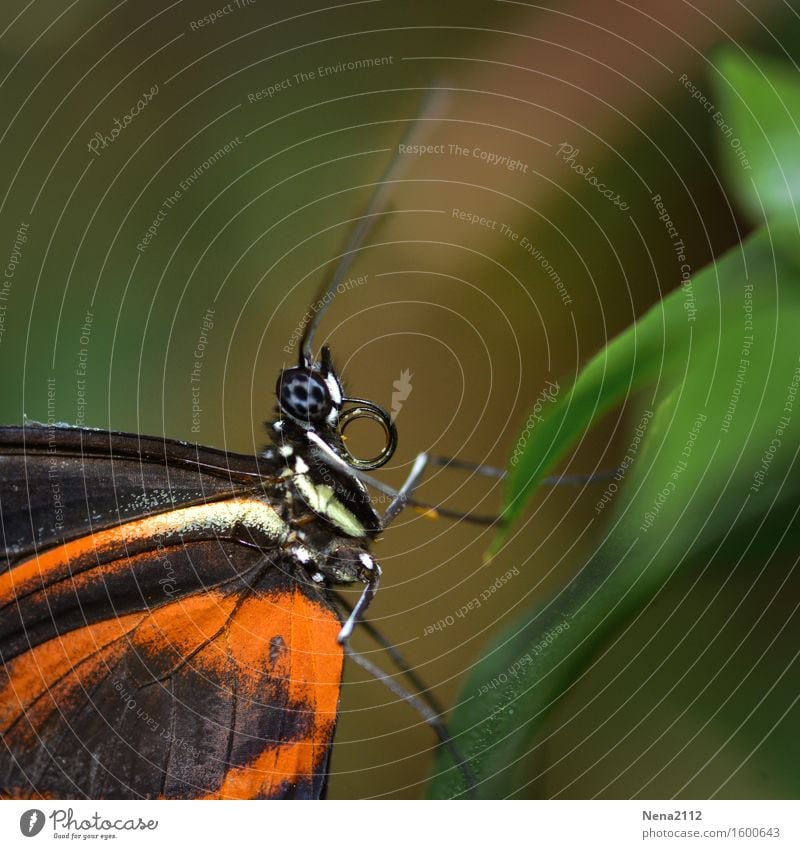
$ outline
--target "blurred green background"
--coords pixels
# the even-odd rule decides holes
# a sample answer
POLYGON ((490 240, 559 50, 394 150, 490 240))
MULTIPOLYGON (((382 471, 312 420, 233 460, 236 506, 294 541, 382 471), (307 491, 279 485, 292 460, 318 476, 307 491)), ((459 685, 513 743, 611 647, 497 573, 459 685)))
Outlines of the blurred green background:
MULTIPOLYGON (((737 40, 784 58, 800 56, 799 5, 767 0, 740 6, 717 0, 685 6, 575 2, 533 6, 500 2, 307 4, 232 3, 214 23, 197 23, 221 7, 206 3, 14 2, 0 10, 0 66, 4 109, 0 257, 10 257, 20 223, 29 225, 0 338, 0 421, 55 420, 195 440, 242 453, 260 450, 288 340, 359 216, 426 90, 435 86, 451 93, 428 140, 447 151, 415 160, 394 192, 391 208, 352 268, 368 282, 339 297, 322 325, 352 393, 391 407, 394 382, 408 369, 412 388, 397 417, 402 444, 382 478, 398 484, 421 449, 504 466, 531 406, 548 381, 566 382, 593 353, 680 281, 680 263, 651 197, 659 193, 686 246, 687 262, 695 272, 741 238, 748 228, 735 212, 718 175, 719 130, 693 90, 712 99, 707 53, 722 41, 737 40), (563 143, 629 206, 614 206, 557 154, 563 143), (214 309, 201 369, 199 420, 193 418, 191 373, 207 310, 214 309), (104 148, 90 152, 90 140, 107 134, 156 85, 157 93, 104 148), (470 154, 477 149, 522 163, 512 171, 470 154), (457 219, 454 208, 497 222, 494 229, 457 219), (56 381, 55 407, 48 410, 47 381, 56 381), (374 67, 347 69, 346 63, 379 58, 374 67), (85 386, 75 372, 85 350, 85 386), (155 237, 141 243, 161 210, 155 237), (322 77, 318 67, 345 65, 322 77)), ((720 793, 728 797, 781 795, 781 774, 763 768, 758 753, 745 761, 733 731, 749 708, 731 695, 735 682, 721 675, 705 700, 684 710, 696 681, 682 677, 687 658, 669 658, 670 633, 698 623, 712 635, 741 595, 720 568, 682 585, 679 578, 568 694, 545 742, 549 766, 530 793, 571 796, 707 796, 735 771, 720 793), (627 673, 635 700, 623 686, 580 710, 602 687, 604 676, 623 665, 666 620, 667 624, 627 673), (724 741, 723 757, 706 757, 724 741)), ((375 548, 386 578, 371 615, 448 707, 485 642, 528 607, 564 587, 585 561, 602 529, 596 486, 544 491, 503 551, 488 567, 481 560, 491 532, 407 513, 375 548), (454 613, 513 567, 520 573, 463 619, 454 613), (454 623, 426 635, 426 629, 449 616, 454 623)), ((420 797, 432 758, 433 737, 410 709, 357 670, 347 671, 330 791, 337 798, 420 797)), ((613 466, 629 445, 631 423, 623 407, 584 437, 565 468, 580 473, 613 466)), ((499 506, 499 489, 453 472, 435 472, 424 490, 426 499, 484 512, 499 506)), ((776 559, 738 609, 736 622, 752 622, 779 585, 790 599, 798 579, 776 559)), ((771 664, 782 671, 795 650, 777 638, 791 612, 760 624, 753 646, 777 641, 760 668, 769 689, 771 664)), ((766 704, 778 719, 790 706, 793 691, 775 687, 766 704)), ((694 674, 706 679, 723 661, 711 654, 694 674)))

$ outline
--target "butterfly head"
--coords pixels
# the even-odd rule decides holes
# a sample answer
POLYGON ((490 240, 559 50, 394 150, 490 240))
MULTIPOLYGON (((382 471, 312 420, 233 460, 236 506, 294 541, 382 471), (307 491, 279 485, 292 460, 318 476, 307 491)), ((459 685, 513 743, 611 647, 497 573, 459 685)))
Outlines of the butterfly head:
POLYGON ((314 429, 337 428, 344 397, 342 386, 332 364, 329 347, 323 349, 321 362, 315 364, 305 360, 300 365, 283 370, 279 377, 276 389, 279 411, 305 429, 314 429))
POLYGON ((377 404, 360 399, 345 397, 343 387, 333 365, 329 346, 323 346, 320 361, 315 362, 304 356, 297 366, 285 369, 279 375, 276 391, 279 418, 274 427, 281 442, 296 448, 308 446, 308 432, 312 431, 353 468, 361 470, 375 469, 385 464, 393 455, 397 442, 396 428, 388 412, 377 404), (374 458, 355 457, 346 446, 345 429, 357 419, 371 419, 383 428, 385 438, 384 448, 374 458))

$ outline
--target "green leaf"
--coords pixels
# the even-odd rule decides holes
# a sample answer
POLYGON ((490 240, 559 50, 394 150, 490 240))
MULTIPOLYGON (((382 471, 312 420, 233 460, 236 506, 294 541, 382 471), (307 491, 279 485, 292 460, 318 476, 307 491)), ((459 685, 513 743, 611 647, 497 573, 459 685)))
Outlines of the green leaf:
POLYGON ((490 550, 493 555, 501 548, 513 523, 522 512, 542 479, 578 439, 600 416, 631 393, 652 382, 660 375, 665 379, 684 368, 685 352, 692 340, 693 324, 689 319, 694 296, 688 288, 679 291, 658 303, 639 321, 612 341, 586 365, 571 388, 545 409, 535 428, 535 435, 524 446, 520 454, 512 457, 506 489, 505 505, 500 522, 501 528, 490 550))
MULTIPOLYGON (((783 64, 761 57, 755 59, 730 46, 717 54, 718 81, 716 95, 720 108, 709 114, 719 128, 723 165, 743 206, 759 221, 766 215, 777 227, 788 230, 784 238, 796 238, 794 225, 800 191, 800 76, 783 64)), ((657 304, 643 319, 604 348, 584 369, 571 389, 555 403, 521 452, 512 457, 500 530, 489 553, 496 554, 506 540, 510 527, 526 507, 541 480, 578 439, 585 428, 624 397, 660 376, 672 375, 679 366, 692 325, 685 320, 691 311, 691 287, 685 287, 683 299, 677 294, 657 304)))
MULTIPOLYGON (((576 579, 545 607, 532 612, 502 635, 474 667, 449 727, 478 777, 480 795, 489 798, 526 795, 536 751, 536 738, 557 702, 579 677, 588 660, 659 591, 676 570, 697 568, 730 533, 767 523, 769 533, 779 538, 788 520, 782 509, 800 501, 797 455, 800 442, 800 261, 796 236, 765 228, 695 277, 689 290, 675 291, 597 356, 580 376, 573 391, 551 408, 536 430, 537 443, 547 434, 546 444, 532 447, 511 485, 524 494, 573 436, 635 387, 656 384, 643 412, 644 440, 617 495, 607 537, 576 579), (694 315, 683 309, 691 293, 694 315)), ((441 755, 429 791, 433 797, 454 797, 465 791, 463 784, 446 755, 441 755)))
POLYGON ((711 117, 719 126, 719 146, 728 183, 735 191, 740 203, 755 221, 789 215, 793 221, 797 217, 800 194, 800 75, 787 64, 758 56, 749 56, 734 47, 727 47, 716 55, 715 63, 719 73, 715 81, 716 99, 719 108, 711 117))

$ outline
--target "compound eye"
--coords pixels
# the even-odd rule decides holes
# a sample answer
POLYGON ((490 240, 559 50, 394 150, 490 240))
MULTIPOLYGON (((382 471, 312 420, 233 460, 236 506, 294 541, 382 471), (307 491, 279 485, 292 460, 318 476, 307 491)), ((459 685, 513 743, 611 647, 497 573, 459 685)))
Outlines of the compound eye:
POLYGON ((298 420, 310 423, 323 422, 330 413, 333 405, 329 390, 321 375, 311 370, 302 368, 292 368, 282 372, 278 382, 277 393, 281 409, 298 420))

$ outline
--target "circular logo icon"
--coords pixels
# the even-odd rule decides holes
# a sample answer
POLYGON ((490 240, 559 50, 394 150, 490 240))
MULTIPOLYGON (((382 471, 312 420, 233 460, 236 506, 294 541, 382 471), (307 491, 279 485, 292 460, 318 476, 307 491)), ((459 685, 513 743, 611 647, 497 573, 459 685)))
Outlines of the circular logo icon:
POLYGON ((45 821, 45 815, 41 810, 35 809, 31 809, 24 812, 20 819, 20 829, 23 835, 30 837, 38 835, 44 827, 45 821))

